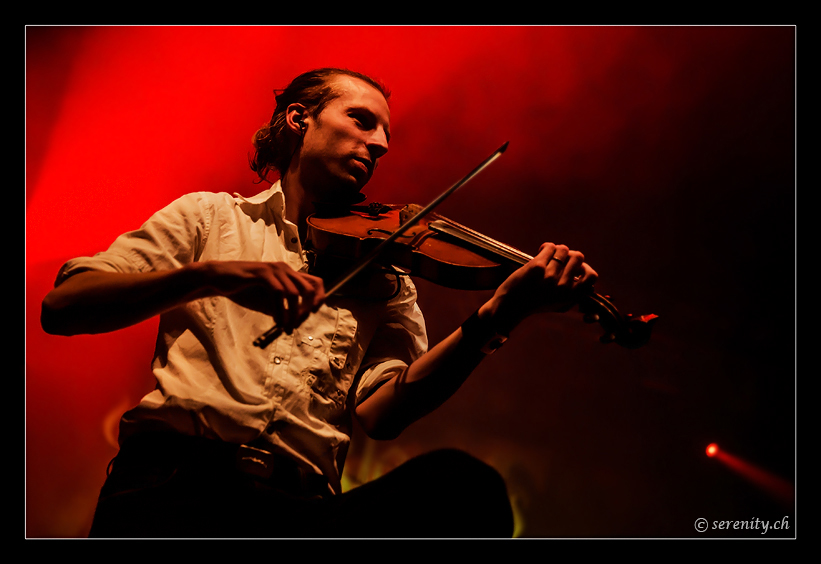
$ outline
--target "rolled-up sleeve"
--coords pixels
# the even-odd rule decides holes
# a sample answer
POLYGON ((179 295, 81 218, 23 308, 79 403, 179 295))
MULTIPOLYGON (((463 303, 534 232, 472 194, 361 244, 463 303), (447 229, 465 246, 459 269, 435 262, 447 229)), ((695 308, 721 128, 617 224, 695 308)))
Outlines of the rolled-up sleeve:
POLYGON ((137 230, 125 233, 117 238, 106 251, 98 253, 91 257, 77 257, 66 262, 59 271, 55 283, 55 287, 71 276, 83 271, 94 270, 125 273, 169 270, 197 260, 199 254, 208 236, 214 205, 204 193, 194 193, 181 197, 153 215, 137 230))
POLYGON ((427 352, 428 342, 424 318, 416 300, 417 296, 416 288, 409 277, 400 277, 402 287, 397 297, 388 306, 385 318, 376 331, 361 365, 361 375, 356 392, 356 403, 363 401, 379 385, 405 371, 410 364, 427 352))

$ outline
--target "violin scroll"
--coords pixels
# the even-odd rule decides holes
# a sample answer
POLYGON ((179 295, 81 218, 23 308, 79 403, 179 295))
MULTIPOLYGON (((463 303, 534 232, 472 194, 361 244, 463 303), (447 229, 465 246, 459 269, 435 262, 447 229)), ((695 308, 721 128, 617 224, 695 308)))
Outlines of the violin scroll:
POLYGON ((621 346, 630 349, 638 349, 649 341, 653 326, 658 319, 658 315, 652 314, 637 316, 630 314, 622 315, 610 300, 610 297, 592 293, 579 301, 579 311, 584 314, 584 321, 588 323, 598 322, 604 330, 599 340, 603 343, 615 342, 621 346))

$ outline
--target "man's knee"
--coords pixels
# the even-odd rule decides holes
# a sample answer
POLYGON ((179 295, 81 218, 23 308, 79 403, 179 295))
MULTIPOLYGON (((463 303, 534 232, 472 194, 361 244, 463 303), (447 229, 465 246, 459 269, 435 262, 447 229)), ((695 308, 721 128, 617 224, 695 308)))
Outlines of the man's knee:
POLYGON ((511 537, 513 532, 513 513, 504 479, 498 471, 488 464, 462 451, 455 449, 443 449, 422 455, 417 461, 425 469, 417 476, 421 480, 424 475, 430 494, 441 500, 440 509, 442 518, 453 520, 451 529, 459 534, 455 536, 484 537, 511 537))

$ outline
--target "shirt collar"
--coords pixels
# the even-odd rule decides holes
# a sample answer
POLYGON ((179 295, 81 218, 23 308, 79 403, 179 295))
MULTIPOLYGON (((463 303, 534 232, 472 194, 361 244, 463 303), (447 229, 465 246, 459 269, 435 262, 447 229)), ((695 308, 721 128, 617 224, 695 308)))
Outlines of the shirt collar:
POLYGON ((250 197, 244 197, 238 193, 234 193, 234 197, 240 202, 255 205, 260 205, 267 204, 273 212, 281 218, 285 218, 285 202, 280 180, 277 180, 269 189, 250 197))

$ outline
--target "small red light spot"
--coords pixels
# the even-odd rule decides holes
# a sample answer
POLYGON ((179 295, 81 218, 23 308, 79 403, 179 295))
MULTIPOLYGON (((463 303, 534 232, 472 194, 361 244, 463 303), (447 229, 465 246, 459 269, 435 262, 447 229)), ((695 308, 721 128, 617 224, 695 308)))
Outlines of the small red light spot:
POLYGON ((706 454, 711 457, 715 455, 718 451, 718 445, 714 443, 709 444, 706 449, 706 454))

